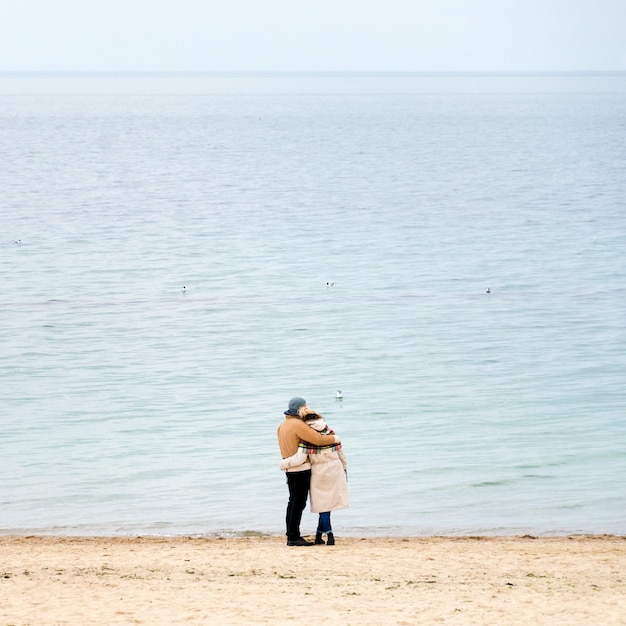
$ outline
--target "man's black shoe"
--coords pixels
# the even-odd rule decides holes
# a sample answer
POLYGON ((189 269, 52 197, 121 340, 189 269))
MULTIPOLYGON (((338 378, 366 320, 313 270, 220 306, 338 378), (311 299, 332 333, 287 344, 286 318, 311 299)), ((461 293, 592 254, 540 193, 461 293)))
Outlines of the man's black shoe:
POLYGON ((302 538, 300 538, 296 540, 286 542, 288 546, 310 546, 314 545, 314 543, 310 541, 308 541, 301 537, 302 538))

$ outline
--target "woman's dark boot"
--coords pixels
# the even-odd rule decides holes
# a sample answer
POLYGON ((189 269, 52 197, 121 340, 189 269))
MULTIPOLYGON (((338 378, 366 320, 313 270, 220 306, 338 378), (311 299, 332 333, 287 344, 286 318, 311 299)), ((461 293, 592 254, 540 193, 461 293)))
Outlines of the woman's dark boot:
POLYGON ((315 541, 315 545, 318 545, 325 544, 324 540, 322 538, 322 532, 318 531, 316 533, 315 541))
POLYGON ((334 536, 332 532, 328 532, 327 534, 326 532, 327 541, 327 545, 335 545, 335 541, 334 536))

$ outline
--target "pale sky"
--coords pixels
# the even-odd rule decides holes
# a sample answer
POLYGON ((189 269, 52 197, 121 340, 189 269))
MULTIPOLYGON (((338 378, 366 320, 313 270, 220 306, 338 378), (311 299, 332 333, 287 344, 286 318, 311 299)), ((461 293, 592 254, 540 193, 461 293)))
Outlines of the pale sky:
POLYGON ((0 71, 418 71, 626 71, 626 0, 0 0, 0 71))

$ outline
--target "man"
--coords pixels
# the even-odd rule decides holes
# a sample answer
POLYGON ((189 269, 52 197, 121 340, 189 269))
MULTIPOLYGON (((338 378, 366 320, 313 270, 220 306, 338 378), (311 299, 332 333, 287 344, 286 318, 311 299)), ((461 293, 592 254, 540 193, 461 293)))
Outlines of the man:
MULTIPOLYGON (((341 442, 336 435, 323 435, 309 426, 299 418, 299 410, 306 405, 306 401, 300 397, 294 397, 289 402, 288 408, 284 413, 285 419, 278 429, 278 440, 282 457, 286 458, 296 454, 301 440, 319 446, 323 446, 341 442)), ((289 498, 286 513, 286 533, 288 546, 308 546, 315 544, 306 540, 300 535, 300 525, 302 514, 307 502, 311 477, 311 466, 307 459, 302 465, 287 470, 287 483, 289 491, 289 498)))

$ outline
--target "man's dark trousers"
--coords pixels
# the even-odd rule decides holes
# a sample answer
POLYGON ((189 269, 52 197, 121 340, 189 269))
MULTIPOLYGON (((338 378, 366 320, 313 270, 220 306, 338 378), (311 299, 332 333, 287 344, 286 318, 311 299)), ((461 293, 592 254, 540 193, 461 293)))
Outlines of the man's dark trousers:
POLYGON ((296 541, 301 537, 300 530, 301 517, 307 501, 310 486, 311 474, 311 470, 303 470, 305 471, 291 472, 286 473, 289 492, 289 499, 286 514, 286 527, 287 541, 296 541))

